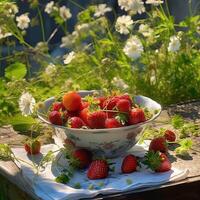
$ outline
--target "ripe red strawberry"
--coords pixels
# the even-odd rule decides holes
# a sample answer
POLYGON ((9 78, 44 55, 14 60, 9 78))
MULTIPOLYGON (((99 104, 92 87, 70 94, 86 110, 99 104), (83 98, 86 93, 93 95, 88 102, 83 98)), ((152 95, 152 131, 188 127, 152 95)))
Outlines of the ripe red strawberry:
POLYGON ((116 106, 118 110, 118 111, 123 112, 129 112, 131 109, 131 105, 129 100, 125 99, 121 99, 117 102, 116 106))
POLYGON ((98 97, 97 100, 99 101, 99 105, 102 110, 103 108, 103 106, 105 99, 106 101, 106 97, 98 97))
POLYGON ((159 151, 164 153, 167 152, 168 148, 167 147, 166 139, 163 137, 157 137, 159 138, 154 138, 151 142, 149 146, 149 150, 152 151, 159 151))
POLYGON ((89 107, 89 102, 86 102, 82 101, 81 104, 80 110, 82 110, 88 107, 89 107))
POLYGON ((124 126, 116 119, 114 118, 107 118, 105 122, 105 128, 116 128, 124 126))
POLYGON ((73 117, 69 119, 67 125, 69 126, 67 127, 74 128, 83 128, 81 127, 85 126, 85 124, 81 118, 77 117, 73 117))
POLYGON ((176 140, 176 136, 174 132, 170 130, 166 130, 164 133, 164 136, 166 140, 170 142, 174 142, 176 140))
POLYGON ((96 129, 105 128, 105 121, 107 117, 106 118, 106 113, 102 111, 94 111, 96 112, 89 113, 87 119, 89 127, 92 128, 96 129))
POLYGON ((165 172, 170 170, 171 168, 171 164, 168 158, 164 153, 150 151, 145 155, 143 164, 147 165, 150 169, 156 172, 165 172))
POLYGON ((87 177, 90 179, 94 180, 95 179, 102 179, 107 177, 108 176, 109 168, 107 161, 103 160, 93 160, 95 161, 91 161, 93 162, 91 163, 87 173, 87 177))
POLYGON ((24 145, 24 147, 27 153, 30 154, 35 155, 40 153, 41 145, 40 141, 39 141, 35 139, 36 140, 31 140, 27 141, 24 145))
POLYGON ((66 93, 63 97, 63 98, 62 102, 65 108, 69 111, 78 111, 81 107, 81 96, 76 92, 70 92, 66 93))
POLYGON ((133 102, 131 98, 128 94, 124 94, 120 96, 119 95, 119 99, 125 99, 129 101, 132 107, 133 102))
POLYGON ((130 154, 131 155, 128 155, 124 158, 122 163, 121 168, 122 173, 131 173, 135 171, 136 171, 137 165, 137 160, 135 156, 130 154))
POLYGON ((116 105, 119 99, 119 97, 115 96, 116 97, 111 97, 107 99, 103 102, 103 109, 110 110, 112 110, 116 105))
POLYGON ((60 112, 56 111, 51 111, 49 114, 49 121, 53 124, 62 126, 60 125, 64 124, 62 122, 62 117, 60 112))
POLYGON ((134 108, 130 111, 129 115, 129 119, 128 123, 131 125, 146 121, 145 115, 143 110, 140 108, 134 108))
POLYGON ((88 127, 88 118, 89 112, 88 108, 84 108, 86 109, 81 110, 79 114, 79 116, 88 127))
POLYGON ((65 109, 64 104, 63 106, 62 102, 55 102, 54 104, 53 102, 52 109, 54 111, 64 111, 65 109))
POLYGON ((79 150, 75 150, 73 153, 73 155, 72 155, 75 160, 79 162, 76 162, 76 167, 80 168, 81 169, 88 167, 89 165, 92 161, 92 154, 89 150, 83 149, 77 149, 79 150))

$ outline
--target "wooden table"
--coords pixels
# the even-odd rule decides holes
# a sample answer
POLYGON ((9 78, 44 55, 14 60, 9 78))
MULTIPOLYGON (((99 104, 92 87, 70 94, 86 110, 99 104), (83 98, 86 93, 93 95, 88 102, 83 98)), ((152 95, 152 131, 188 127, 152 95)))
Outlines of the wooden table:
MULTIPOLYGON (((178 168, 184 169, 188 168, 190 171, 188 178, 184 180, 178 182, 170 183, 159 186, 143 189, 122 193, 103 196, 97 196, 96 199, 120 199, 143 200, 151 199, 168 200, 166 199, 175 200, 181 200, 185 199, 190 200, 200 200, 200 138, 195 138, 199 145, 195 148, 199 148, 199 152, 193 151, 190 158, 186 160, 181 159, 177 157, 173 156, 173 161, 172 165, 178 168)), ((0 200, 25 200, 40 199, 34 193, 23 178, 20 171, 13 162, 9 161, 6 162, 0 161, 0 200)), ((162 121, 169 119, 169 115, 173 114, 178 113, 182 115, 186 118, 190 120, 200 121, 200 102, 189 102, 191 103, 182 104, 171 106, 164 110, 155 125, 160 126, 162 121)), ((10 126, 0 128, 0 143, 7 143, 20 145, 22 140, 27 136, 17 134, 10 126)))

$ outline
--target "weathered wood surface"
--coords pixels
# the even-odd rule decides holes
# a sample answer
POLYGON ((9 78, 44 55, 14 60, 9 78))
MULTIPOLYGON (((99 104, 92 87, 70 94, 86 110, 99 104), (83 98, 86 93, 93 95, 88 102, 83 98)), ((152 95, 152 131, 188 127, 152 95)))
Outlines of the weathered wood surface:
MULTIPOLYGON (((156 187, 141 190, 137 190, 137 193, 129 192, 123 194, 119 194, 104 196, 103 198, 107 199, 111 198, 120 199, 149 199, 149 197, 156 199, 169 199, 169 198, 177 200, 181 199, 200 200, 200 190, 199 192, 200 184, 200 138, 196 138, 197 144, 198 145, 194 148, 198 151, 192 151, 191 156, 186 160, 177 157, 172 154, 171 159, 173 161, 172 165, 178 168, 183 169, 189 169, 190 171, 188 178, 184 180, 175 183, 171 183, 156 187), (175 195, 175 197, 169 195, 175 195), (179 195, 176 194, 177 191, 179 195)), ((7 162, 0 161, 0 200, 24 200, 39 199, 34 193, 23 178, 20 171, 14 163, 9 161, 7 162)), ((194 102, 188 104, 168 107, 168 110, 164 110, 159 118, 155 124, 156 126, 160 126, 162 121, 165 121, 169 119, 169 115, 177 113, 180 114, 188 119, 199 121, 200 119, 200 102, 194 102)), ((21 146, 23 141, 26 137, 25 135, 21 135, 16 133, 12 128, 13 127, 6 127, 0 128, 0 143, 8 143, 14 146, 21 146)), ((98 198, 102 199, 102 196, 98 198)))

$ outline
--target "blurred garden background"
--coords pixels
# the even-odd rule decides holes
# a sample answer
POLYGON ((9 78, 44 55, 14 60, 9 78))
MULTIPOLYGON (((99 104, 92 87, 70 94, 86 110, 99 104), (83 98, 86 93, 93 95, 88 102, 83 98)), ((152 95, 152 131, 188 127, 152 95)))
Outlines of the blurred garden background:
POLYGON ((42 101, 52 96, 60 96, 63 92, 71 90, 102 90, 106 92, 116 90, 129 93, 133 95, 138 94, 150 97, 163 105, 167 105, 200 98, 200 53, 199 49, 200 43, 200 2, 196 0, 144 0, 115 0, 103 1, 97 0, 93 1, 85 0, 48 1, 28 0, 15 1, 1 0, 0 5, 0 88, 0 125, 11 124, 21 127, 20 131, 28 129, 36 116, 35 111, 42 101))

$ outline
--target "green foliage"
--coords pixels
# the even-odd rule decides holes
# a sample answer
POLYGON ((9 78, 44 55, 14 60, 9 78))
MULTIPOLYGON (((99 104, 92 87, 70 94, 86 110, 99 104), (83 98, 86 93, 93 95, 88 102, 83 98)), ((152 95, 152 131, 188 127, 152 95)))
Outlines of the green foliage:
POLYGON ((188 153, 189 151, 189 149, 190 151, 193 145, 193 141, 191 139, 187 138, 188 139, 184 139, 180 140, 179 144, 180 146, 175 149, 175 152, 177 155, 186 156, 190 153, 188 153))
POLYGON ((21 132, 25 132, 31 129, 32 126, 38 123, 37 120, 29 116, 16 115, 10 118, 9 119, 9 123, 13 126, 14 130, 21 132))
POLYGON ((15 63, 10 65, 6 68, 5 73, 5 77, 9 79, 10 80, 18 80, 24 78, 27 72, 26 66, 22 63, 17 62, 15 63))
POLYGON ((179 115, 174 115, 171 119, 171 123, 174 128, 176 129, 181 128, 184 124, 184 119, 179 115))

